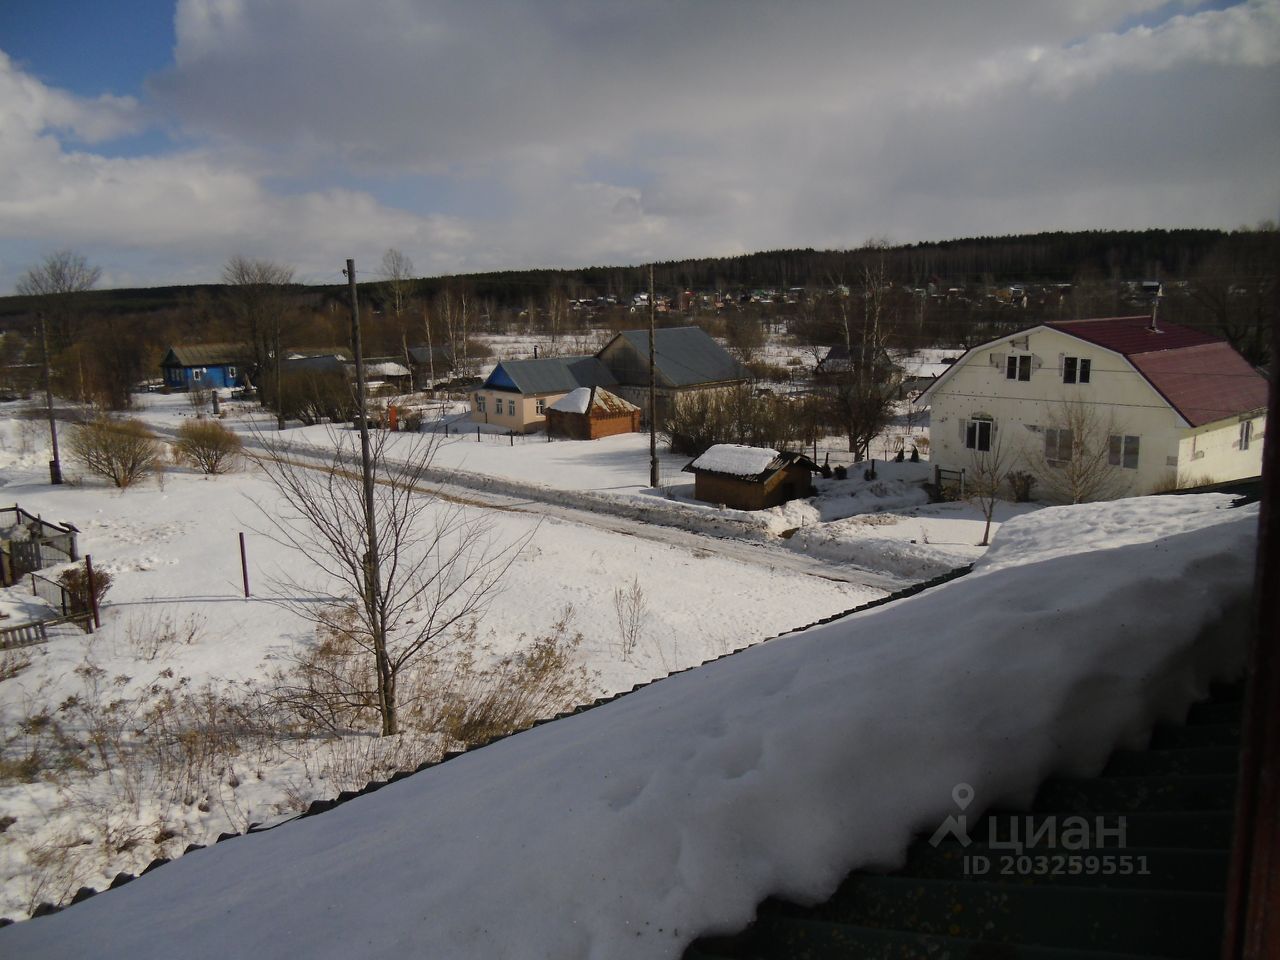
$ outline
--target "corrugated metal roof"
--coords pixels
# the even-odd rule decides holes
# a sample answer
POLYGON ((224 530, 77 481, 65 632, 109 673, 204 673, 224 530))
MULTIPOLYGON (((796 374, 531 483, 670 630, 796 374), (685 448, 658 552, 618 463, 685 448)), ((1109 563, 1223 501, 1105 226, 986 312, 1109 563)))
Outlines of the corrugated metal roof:
POLYGON ((614 386, 618 382, 600 360, 594 356, 503 360, 486 382, 487 387, 501 369, 522 394, 531 395, 560 392, 566 393, 580 386, 614 386))
MULTIPOLYGON (((655 365, 657 372, 670 386, 679 387, 746 379, 749 375, 747 370, 698 326, 662 328, 655 331, 655 365)), ((649 348, 647 330, 631 330, 618 334, 647 362, 649 348)))
POLYGON ((162 367, 201 367, 243 364, 250 362, 252 355, 248 345, 235 343, 213 343, 211 344, 194 344, 172 345, 161 364, 162 367))
POLYGON ((433 346, 429 348, 423 344, 419 346, 409 346, 408 351, 411 361, 416 364, 427 364, 431 362, 439 364, 452 364, 453 360, 452 351, 446 346, 433 346))
POLYGON ((1134 354, 1127 358, 1148 381, 1191 426, 1195 427, 1263 409, 1267 406, 1268 385, 1266 380, 1224 340, 1171 350, 1134 354))
POLYGON ((1158 329, 1152 329, 1150 315, 1070 321, 1048 322, 1046 326, 1128 356, 1155 351, 1169 350, 1223 341, 1218 337, 1200 330, 1171 323, 1158 323, 1158 329))
POLYGON ((1047 323, 1048 327, 1124 355, 1138 371, 1191 426, 1199 426, 1264 408, 1267 402, 1267 382, 1225 340, 1203 331, 1177 324, 1161 322, 1153 329, 1150 316, 1129 317, 1047 323))
POLYGON ((341 357, 329 355, 323 356, 293 357, 282 359, 281 364, 282 373, 337 373, 346 375, 348 365, 341 357))

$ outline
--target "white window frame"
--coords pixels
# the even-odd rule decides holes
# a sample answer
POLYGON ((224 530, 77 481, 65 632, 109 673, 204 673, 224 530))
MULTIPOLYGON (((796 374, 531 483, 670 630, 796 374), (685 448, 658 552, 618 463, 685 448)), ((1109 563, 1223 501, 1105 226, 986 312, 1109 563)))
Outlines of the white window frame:
POLYGON ((226 369, 226 374, 229 381, 234 381, 236 377, 236 369, 234 365, 229 365, 226 369))
POLYGON ((192 373, 192 382, 201 382, 204 371, 203 368, 193 368, 192 373))
POLYGON ((476 396, 476 406, 477 412, 483 413, 487 413, 487 404, 486 397, 482 394, 477 393, 476 396))
POLYGON ((1140 461, 1140 437, 1131 435, 1111 435, 1108 439, 1108 462, 1111 466, 1126 469, 1138 469, 1140 461))
POLYGON ((508 399, 507 403, 508 415, 514 417, 516 414, 516 401, 513 399, 508 399))
POLYGON ((545 398, 538 398, 535 402, 535 412, 539 415, 544 415, 545 411, 545 398))
POLYGON ((965 423, 965 437, 964 444, 967 449, 977 452, 990 452, 991 444, 995 430, 995 423, 992 418, 982 417, 969 417, 965 423), (986 446, 982 445, 982 426, 986 426, 986 446))
POLYGON ((1090 384, 1091 372, 1091 359, 1086 357, 1066 356, 1063 362, 1063 384, 1090 384))

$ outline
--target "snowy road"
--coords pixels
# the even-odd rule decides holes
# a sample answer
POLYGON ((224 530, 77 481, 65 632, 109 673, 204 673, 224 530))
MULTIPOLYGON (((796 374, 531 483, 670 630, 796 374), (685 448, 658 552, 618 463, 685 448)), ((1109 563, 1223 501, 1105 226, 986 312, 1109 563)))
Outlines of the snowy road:
MULTIPOLYGON (((682 548, 696 555, 712 555, 760 567, 868 587, 889 593, 910 585, 910 580, 882 571, 867 569, 852 563, 836 563, 826 558, 816 558, 769 541, 717 536, 661 522, 666 513, 641 519, 626 515, 636 509, 620 499, 617 505, 618 513, 608 512, 612 504, 607 496, 594 496, 590 509, 555 501, 572 498, 568 492, 528 484, 525 497, 475 488, 465 481, 470 477, 464 471, 431 469, 427 472, 439 482, 424 490, 453 502, 493 509, 521 512, 682 548)), ((288 454, 313 462, 318 469, 331 464, 332 451, 291 444, 288 454)), ((245 443, 263 451, 267 445, 249 436, 245 443)))

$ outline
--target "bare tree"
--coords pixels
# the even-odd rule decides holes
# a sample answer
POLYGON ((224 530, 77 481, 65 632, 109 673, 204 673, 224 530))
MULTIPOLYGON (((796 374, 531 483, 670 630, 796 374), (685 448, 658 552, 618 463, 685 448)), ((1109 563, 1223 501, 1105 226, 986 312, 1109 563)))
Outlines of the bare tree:
POLYGON ((413 374, 414 368, 408 345, 408 326, 405 318, 414 286, 412 261, 400 251, 394 248, 388 248, 383 255, 381 263, 381 272, 384 287, 399 337, 406 368, 410 371, 411 389, 415 387, 413 374))
POLYGON ((39 298, 39 308, 49 320, 56 350, 65 349, 75 338, 74 324, 77 296, 91 289, 101 277, 100 267, 90 265, 83 256, 68 249, 63 249, 47 255, 39 264, 28 269, 17 281, 15 288, 18 295, 39 298))
POLYGON ((254 362, 254 374, 259 384, 268 370, 274 368, 272 380, 276 385, 276 396, 271 399, 277 411, 277 425, 282 430, 284 426, 284 418, 279 401, 280 368, 282 348, 282 332, 288 307, 286 289, 293 280, 293 269, 267 260, 252 259, 237 255, 229 260, 223 269, 223 280, 229 285, 228 296, 241 328, 250 345, 254 362))
POLYGON ((983 538, 979 546, 989 546, 990 533, 995 507, 1006 482, 1011 459, 1002 440, 993 423, 988 436, 987 449, 972 449, 969 464, 965 471, 964 496, 982 511, 985 521, 983 538))
POLYGON ((1111 498, 1123 492, 1124 482, 1121 466, 1113 463, 1112 438, 1121 439, 1122 449, 1119 459, 1123 462, 1123 431, 1118 427, 1112 409, 1076 400, 1068 400, 1049 408, 1042 449, 1029 451, 1028 467, 1050 498, 1072 504, 1111 498))
POLYGON ((309 560, 318 582, 307 582, 302 574, 282 574, 278 601, 334 636, 344 637, 374 660, 376 689, 356 692, 377 703, 383 736, 399 733, 397 680, 413 664, 435 654, 468 633, 467 627, 485 612, 532 533, 512 544, 497 544, 488 517, 443 498, 428 477, 439 434, 424 435, 396 449, 394 460, 385 432, 375 431, 371 453, 379 559, 374 580, 369 559, 365 491, 360 473, 351 466, 360 455, 351 432, 330 431, 333 454, 320 463, 263 434, 256 439, 264 452, 251 456, 283 498, 280 506, 259 506, 267 536, 309 560))
POLYGON ((413 290, 413 265, 411 259, 395 248, 388 248, 383 255, 381 263, 381 272, 383 283, 393 315, 398 319, 404 313, 413 290))
POLYGON ((89 264, 85 257, 68 249, 63 249, 47 255, 41 263, 27 270, 17 281, 15 288, 19 295, 43 298, 43 308, 53 323, 54 335, 59 346, 64 347, 73 339, 71 327, 75 296, 93 288, 101 277, 101 268, 89 264))

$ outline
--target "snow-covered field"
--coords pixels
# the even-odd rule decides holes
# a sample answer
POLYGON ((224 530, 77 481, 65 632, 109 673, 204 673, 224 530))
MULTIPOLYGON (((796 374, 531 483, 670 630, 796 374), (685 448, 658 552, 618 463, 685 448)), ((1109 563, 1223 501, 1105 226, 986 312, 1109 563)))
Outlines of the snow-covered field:
MULTIPOLYGON (((1025 804, 1046 775, 1096 773, 1116 746, 1141 746, 1154 722, 1178 720, 1213 679, 1237 675, 1243 660, 1257 512, 1219 496, 1151 498, 1039 511, 1011 520, 973 574, 916 597, 762 644, 705 668, 681 674, 602 707, 516 735, 314 817, 187 855, 148 876, 51 917, 0 929, 0 952, 12 956, 224 957, 239 951, 267 957, 655 958, 676 956, 699 933, 742 927, 767 893, 809 902, 825 897, 852 866, 895 864, 915 832, 935 829, 951 813, 957 784, 972 785, 971 817, 993 804, 1025 804)), ((789 582, 772 590, 777 607, 794 605, 789 582)), ((571 580, 576 567, 555 570, 558 580, 571 580)))

